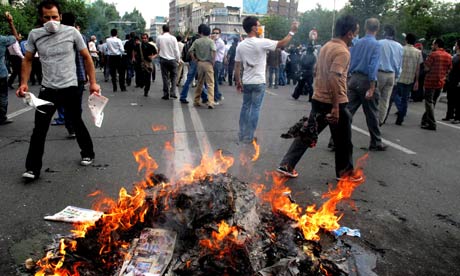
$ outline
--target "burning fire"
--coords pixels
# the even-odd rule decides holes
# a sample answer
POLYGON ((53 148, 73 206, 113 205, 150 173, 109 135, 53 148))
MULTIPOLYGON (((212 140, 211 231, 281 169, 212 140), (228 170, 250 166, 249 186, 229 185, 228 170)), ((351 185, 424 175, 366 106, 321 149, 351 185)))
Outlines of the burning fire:
MULTIPOLYGON (((151 177, 158 168, 158 164, 149 154, 147 148, 132 153, 138 165, 138 173, 144 171, 144 180, 136 184, 130 194, 124 187, 120 190, 118 200, 103 197, 100 191, 93 192, 90 196, 101 196, 92 208, 105 213, 97 223, 101 230, 98 240, 100 255, 109 254, 129 247, 129 243, 112 237, 117 229, 128 230, 139 222, 143 222, 149 206, 146 201, 146 189, 159 184, 163 185, 162 195, 174 193, 171 183, 153 183, 151 177)), ((292 201, 288 195, 292 192, 284 183, 288 180, 272 172, 273 186, 270 191, 266 192, 263 184, 253 185, 255 193, 264 201, 270 203, 273 210, 281 212, 296 222, 296 227, 300 228, 306 240, 319 240, 318 232, 321 228, 330 231, 339 228, 339 221, 343 215, 337 215, 336 206, 341 200, 350 198, 354 189, 365 181, 353 182, 350 178, 346 178, 338 183, 336 189, 331 189, 322 196, 328 199, 318 210, 315 205, 308 206, 304 213, 300 206, 292 201)), ((220 149, 211 156, 205 154, 198 166, 194 168, 190 165, 184 167, 178 174, 178 178, 174 185, 183 185, 192 183, 198 180, 202 180, 216 174, 226 173, 233 164, 233 157, 225 156, 220 149)), ((36 264, 41 268, 35 275, 41 276, 50 275, 64 276, 71 275, 76 276, 80 275, 77 269, 80 263, 75 263, 71 269, 63 268, 66 252, 75 251, 77 247, 76 241, 62 239, 60 244, 58 253, 50 253, 36 264)), ((237 226, 230 226, 223 219, 218 225, 218 230, 211 233, 211 238, 202 240, 198 243, 202 246, 221 256, 232 247, 228 244, 241 245, 244 241, 238 241, 238 230, 237 226)), ((95 226, 93 222, 85 224, 76 224, 73 232, 76 237, 84 237, 88 230, 95 226)), ((364 176, 361 166, 366 156, 358 161, 358 167, 355 171, 355 176, 364 176)), ((255 153, 252 159, 254 162, 258 158, 260 151, 259 145, 254 140, 253 144, 255 153)), ((172 151, 172 144, 166 143, 167 149, 172 151)), ((157 199, 153 198, 154 207, 157 199)))
POLYGON ((167 126, 163 125, 152 125, 152 131, 156 132, 159 131, 163 131, 167 130, 167 126))

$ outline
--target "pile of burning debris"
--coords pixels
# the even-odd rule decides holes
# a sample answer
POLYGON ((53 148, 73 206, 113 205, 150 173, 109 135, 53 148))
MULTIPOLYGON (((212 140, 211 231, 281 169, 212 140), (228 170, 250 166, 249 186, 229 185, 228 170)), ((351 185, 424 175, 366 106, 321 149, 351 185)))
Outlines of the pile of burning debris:
MULTIPOLYGON (((158 167, 146 149, 133 153, 141 171, 145 171, 145 179, 136 185, 129 194, 123 187, 120 191, 118 200, 103 197, 96 193, 100 198, 92 208, 105 212, 95 223, 76 224, 72 236, 60 239, 58 245, 48 251, 45 258, 37 262, 34 275, 111 275, 149 275, 199 275, 226 275, 230 276, 267 275, 348 275, 347 271, 331 259, 326 258, 319 242, 320 238, 333 241, 336 258, 342 258, 347 250, 346 244, 337 249, 337 243, 330 231, 340 228, 336 206, 341 200, 350 198, 352 192, 360 183, 344 180, 340 181, 335 188, 322 196, 328 200, 318 209, 313 205, 304 210, 290 197, 290 190, 284 184, 286 180, 275 173, 267 174, 267 179, 273 182, 269 191, 263 184, 249 184, 241 181, 226 172, 233 164, 233 158, 218 151, 212 156, 204 157, 198 167, 185 169, 173 180, 155 172, 158 167)), ((357 168, 356 173, 362 174, 362 170, 357 168)))

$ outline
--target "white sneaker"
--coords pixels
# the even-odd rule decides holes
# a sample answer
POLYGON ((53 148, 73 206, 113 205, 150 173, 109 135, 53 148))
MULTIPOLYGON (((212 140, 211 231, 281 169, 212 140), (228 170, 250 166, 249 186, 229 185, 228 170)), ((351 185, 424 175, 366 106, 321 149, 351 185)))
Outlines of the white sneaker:
POLYGON ((33 171, 27 171, 23 173, 22 176, 24 179, 33 180, 37 178, 33 171))
POLYGON ((83 158, 82 159, 80 163, 80 165, 85 166, 91 165, 93 163, 94 159, 95 158, 85 157, 83 158))

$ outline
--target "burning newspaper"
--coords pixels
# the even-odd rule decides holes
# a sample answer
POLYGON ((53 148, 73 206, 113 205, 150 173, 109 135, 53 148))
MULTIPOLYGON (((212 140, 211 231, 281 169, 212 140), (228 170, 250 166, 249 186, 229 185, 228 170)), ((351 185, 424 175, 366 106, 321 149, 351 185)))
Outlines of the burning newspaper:
POLYGON ((130 252, 127 256, 119 273, 118 276, 162 276, 171 261, 175 246, 176 238, 176 234, 175 232, 163 229, 159 229, 145 228, 141 233, 139 238, 134 240, 131 247, 130 252))
POLYGON ((66 208, 59 212, 53 215, 44 217, 45 220, 59 221, 75 223, 81 223, 94 222, 98 220, 103 214, 102 212, 71 206, 67 206, 66 208))

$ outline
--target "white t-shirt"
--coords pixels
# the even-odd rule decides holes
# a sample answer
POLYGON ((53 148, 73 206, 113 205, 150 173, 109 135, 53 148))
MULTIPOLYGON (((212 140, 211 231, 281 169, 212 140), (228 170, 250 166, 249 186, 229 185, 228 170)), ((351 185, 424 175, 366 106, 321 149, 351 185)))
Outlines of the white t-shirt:
POLYGON ((237 45, 235 60, 237 62, 241 62, 244 70, 243 73, 243 84, 262 84, 266 83, 265 70, 266 72, 266 57, 267 51, 275 51, 278 41, 262 38, 251 37, 245 39, 237 45))

